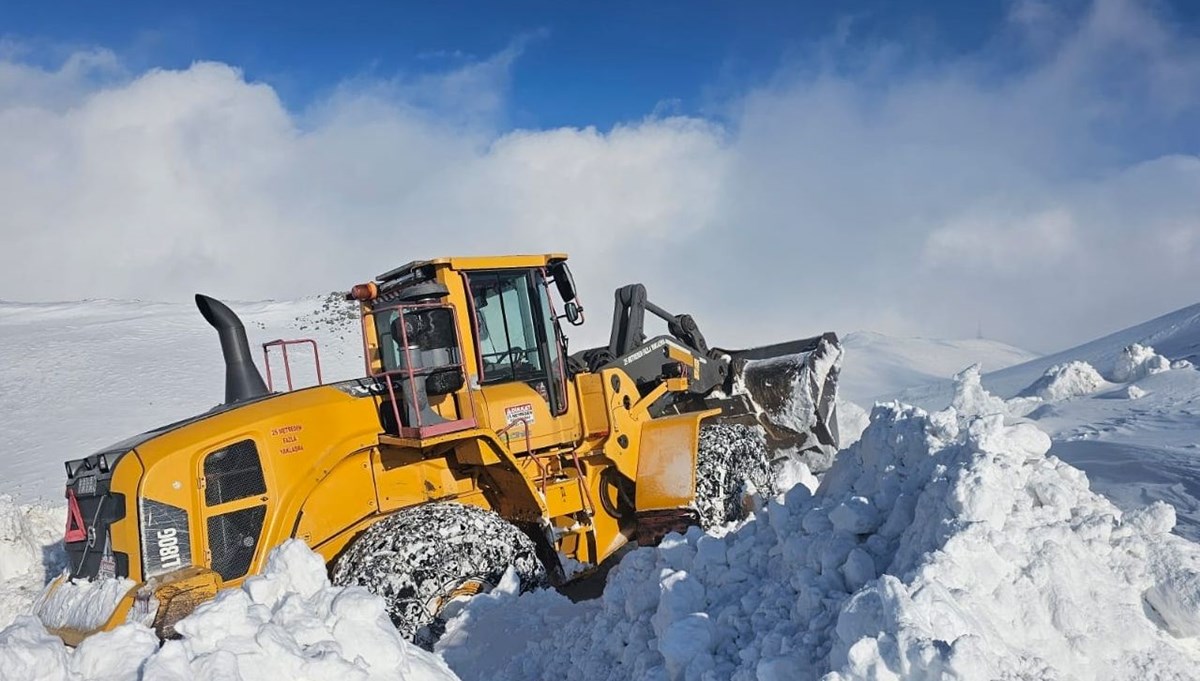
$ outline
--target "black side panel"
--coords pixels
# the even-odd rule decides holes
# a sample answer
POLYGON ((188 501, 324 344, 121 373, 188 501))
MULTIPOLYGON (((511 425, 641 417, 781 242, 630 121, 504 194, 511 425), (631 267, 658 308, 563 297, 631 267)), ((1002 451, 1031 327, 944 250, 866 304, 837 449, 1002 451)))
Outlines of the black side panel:
POLYGON ((211 568, 225 580, 234 579, 245 575, 254 556, 265 517, 266 505, 252 507, 208 518, 208 539, 212 562, 211 568))
POLYGON ((72 578, 92 579, 100 575, 101 561, 107 556, 115 562, 113 572, 114 576, 128 576, 129 563, 127 554, 113 551, 109 543, 109 528, 112 523, 124 517, 125 500, 124 495, 108 493, 106 482, 103 493, 88 497, 76 497, 87 532, 86 539, 74 542, 64 542, 72 578))
POLYGON ((204 462, 205 492, 206 505, 211 506, 266 493, 265 482, 256 446, 253 440, 246 439, 206 455, 204 462))
POLYGON ((74 496, 86 535, 84 539, 71 542, 63 541, 72 578, 95 579, 103 571, 112 573, 116 576, 128 577, 129 555, 111 550, 109 529, 111 524, 125 517, 125 496, 110 491, 113 469, 127 450, 121 449, 96 454, 66 463, 68 475, 66 490, 68 498, 74 496))

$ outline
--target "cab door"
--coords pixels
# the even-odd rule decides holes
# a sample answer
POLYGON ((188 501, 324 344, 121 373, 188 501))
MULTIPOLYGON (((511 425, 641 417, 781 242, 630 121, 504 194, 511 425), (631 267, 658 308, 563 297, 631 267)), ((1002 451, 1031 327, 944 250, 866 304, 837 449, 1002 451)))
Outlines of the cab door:
POLYGON ((534 449, 575 442, 579 425, 569 417, 571 393, 566 384, 564 348, 550 301, 545 275, 539 268, 468 272, 466 277, 474 307, 476 352, 479 359, 479 381, 491 429, 503 432, 513 452, 521 452, 534 449))

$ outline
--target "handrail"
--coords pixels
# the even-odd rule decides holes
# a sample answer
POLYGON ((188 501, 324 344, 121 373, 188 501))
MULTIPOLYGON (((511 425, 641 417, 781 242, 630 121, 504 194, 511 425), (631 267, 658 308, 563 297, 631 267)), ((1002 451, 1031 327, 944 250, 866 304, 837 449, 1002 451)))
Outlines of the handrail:
POLYGON ((263 343, 264 363, 266 369, 268 390, 273 392, 273 378, 271 368, 269 349, 277 346, 281 348, 287 385, 289 392, 293 390, 293 382, 290 367, 290 362, 287 349, 289 345, 304 344, 312 344, 316 372, 317 384, 322 386, 323 382, 318 346, 316 340, 309 338, 287 340, 279 339, 263 343))
MULTIPOLYGON (((455 338, 458 361, 450 362, 433 367, 414 367, 406 325, 400 324, 401 338, 392 340, 398 342, 404 353, 404 366, 389 370, 385 369, 377 372, 372 370, 367 337, 367 317, 371 317, 370 327, 374 329, 377 310, 370 308, 363 308, 364 356, 367 366, 368 378, 383 379, 386 385, 398 434, 404 437, 422 438, 477 425, 475 404, 469 393, 462 399, 456 400, 459 419, 430 425, 422 424, 420 410, 414 409, 417 423, 404 427, 392 377, 397 376, 407 380, 407 389, 413 405, 419 404, 415 378, 446 369, 458 369, 467 378, 465 368, 461 360, 463 356, 462 341, 456 329, 455 338), (460 402, 467 402, 465 408, 460 402)), ((397 309, 401 316, 413 310, 436 308, 447 308, 454 319, 458 319, 454 304, 435 302, 431 303, 406 303, 385 309, 397 309)))
POLYGON ((577 449, 573 448, 571 453, 577 473, 577 478, 582 496, 587 505, 587 510, 589 518, 595 515, 595 507, 585 483, 585 479, 579 459, 577 449))

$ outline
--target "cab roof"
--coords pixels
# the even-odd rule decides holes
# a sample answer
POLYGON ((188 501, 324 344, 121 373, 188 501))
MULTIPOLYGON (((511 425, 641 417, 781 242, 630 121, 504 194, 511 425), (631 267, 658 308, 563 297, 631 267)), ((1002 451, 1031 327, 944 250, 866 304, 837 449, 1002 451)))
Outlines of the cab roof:
POLYGON ((430 266, 434 267, 445 266, 453 270, 460 271, 546 267, 554 262, 566 260, 568 256, 563 253, 486 256, 459 256, 445 257, 426 260, 413 261, 377 276, 376 281, 382 283, 408 275, 418 268, 430 266))

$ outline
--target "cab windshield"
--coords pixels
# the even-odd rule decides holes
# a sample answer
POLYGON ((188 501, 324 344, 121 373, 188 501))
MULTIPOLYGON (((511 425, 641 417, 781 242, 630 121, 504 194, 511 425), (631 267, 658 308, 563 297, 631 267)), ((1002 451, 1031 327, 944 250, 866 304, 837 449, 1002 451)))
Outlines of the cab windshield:
POLYGON ((554 413, 561 413, 565 406, 563 379, 562 350, 544 276, 539 270, 472 272, 468 278, 473 302, 482 384, 521 381, 527 383, 546 399, 554 413))
POLYGON ((471 285, 474 299, 484 382, 495 382, 546 378, 535 321, 535 306, 526 272, 471 275, 471 285))

